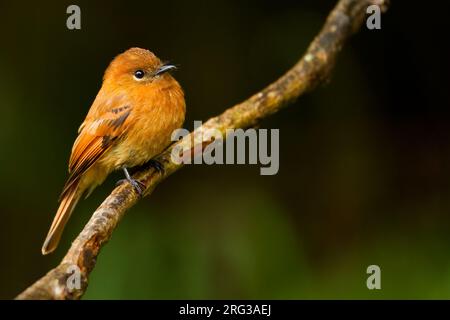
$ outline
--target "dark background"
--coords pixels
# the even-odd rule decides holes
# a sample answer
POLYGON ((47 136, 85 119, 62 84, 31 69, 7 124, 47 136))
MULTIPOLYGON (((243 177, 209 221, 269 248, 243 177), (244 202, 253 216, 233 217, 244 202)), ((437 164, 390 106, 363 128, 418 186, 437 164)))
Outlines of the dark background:
MULTIPOLYGON (((382 17, 382 29, 370 31, 364 28, 345 46, 329 82, 262 123, 263 128, 280 128, 280 172, 274 176, 259 176, 259 166, 190 166, 173 175, 128 213, 99 257, 85 298, 185 298, 249 298, 253 299, 348 298, 450 298, 450 196, 449 81, 448 20, 445 8, 418 2, 393 1, 390 11, 382 17), (369 291, 366 287, 366 268, 373 263, 382 267, 382 290, 369 291)), ((0 298, 12 298, 60 261, 70 244, 121 175, 116 174, 77 207, 56 253, 43 257, 39 251, 57 206, 57 199, 66 177, 67 163, 76 132, 100 86, 103 73, 112 57, 132 46, 144 47, 181 66, 175 76, 185 89, 188 111, 185 127, 192 130, 193 120, 205 120, 251 95, 280 76, 298 60, 320 28, 336 1, 176 1, 80 1, 0 2, 0 97, 1 101, 0 158, 0 298), (82 30, 73 31, 66 29, 66 7, 72 3, 81 6, 82 30)))

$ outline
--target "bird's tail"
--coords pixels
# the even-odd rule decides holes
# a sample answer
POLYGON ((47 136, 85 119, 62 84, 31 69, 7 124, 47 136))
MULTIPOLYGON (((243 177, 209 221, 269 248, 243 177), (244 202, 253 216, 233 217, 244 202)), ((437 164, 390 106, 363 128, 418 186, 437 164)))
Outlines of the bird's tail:
POLYGON ((79 181, 76 181, 66 190, 64 192, 61 199, 60 204, 42 248, 42 254, 45 255, 50 253, 55 250, 58 244, 65 226, 82 193, 79 189, 79 181))

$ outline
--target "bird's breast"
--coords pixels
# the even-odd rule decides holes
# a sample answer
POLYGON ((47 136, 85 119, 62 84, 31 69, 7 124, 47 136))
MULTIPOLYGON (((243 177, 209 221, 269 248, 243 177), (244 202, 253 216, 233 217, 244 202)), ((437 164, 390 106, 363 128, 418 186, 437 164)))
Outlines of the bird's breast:
POLYGON ((108 159, 104 160, 115 169, 123 167, 134 167, 145 163, 163 151, 171 142, 171 136, 173 131, 181 127, 184 121, 185 112, 184 99, 166 93, 163 98, 157 99, 149 99, 138 104, 133 105, 130 109, 128 128, 111 149, 109 153, 108 159))

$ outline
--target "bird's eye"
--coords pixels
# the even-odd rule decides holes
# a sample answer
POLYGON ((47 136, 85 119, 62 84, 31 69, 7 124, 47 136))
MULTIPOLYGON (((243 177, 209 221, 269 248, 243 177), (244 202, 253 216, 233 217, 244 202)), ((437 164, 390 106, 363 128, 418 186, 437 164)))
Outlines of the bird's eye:
POLYGON ((138 71, 135 71, 134 75, 135 79, 139 80, 143 78, 145 74, 145 72, 141 70, 136 70, 138 71))

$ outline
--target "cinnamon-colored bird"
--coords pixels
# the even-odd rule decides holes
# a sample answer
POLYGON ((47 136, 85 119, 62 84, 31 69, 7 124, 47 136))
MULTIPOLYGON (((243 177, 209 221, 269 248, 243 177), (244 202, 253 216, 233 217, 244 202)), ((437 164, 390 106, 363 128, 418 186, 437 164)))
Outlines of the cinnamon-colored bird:
MULTIPOLYGON (((169 145, 172 132, 183 124, 185 115, 185 104, 183 92, 178 82, 167 72, 176 68, 172 65, 163 63, 150 51, 138 48, 131 48, 118 56, 111 62, 104 75, 102 86, 85 119, 78 131, 78 136, 74 143, 69 163, 69 176, 61 194, 59 207, 42 248, 42 254, 48 254, 57 248, 64 227, 79 199, 84 195, 88 196, 114 170, 122 169, 128 181, 138 193, 142 194, 142 184, 130 177, 127 168, 138 166, 147 163, 169 145)), ((161 166, 156 161, 152 165, 161 166)))

